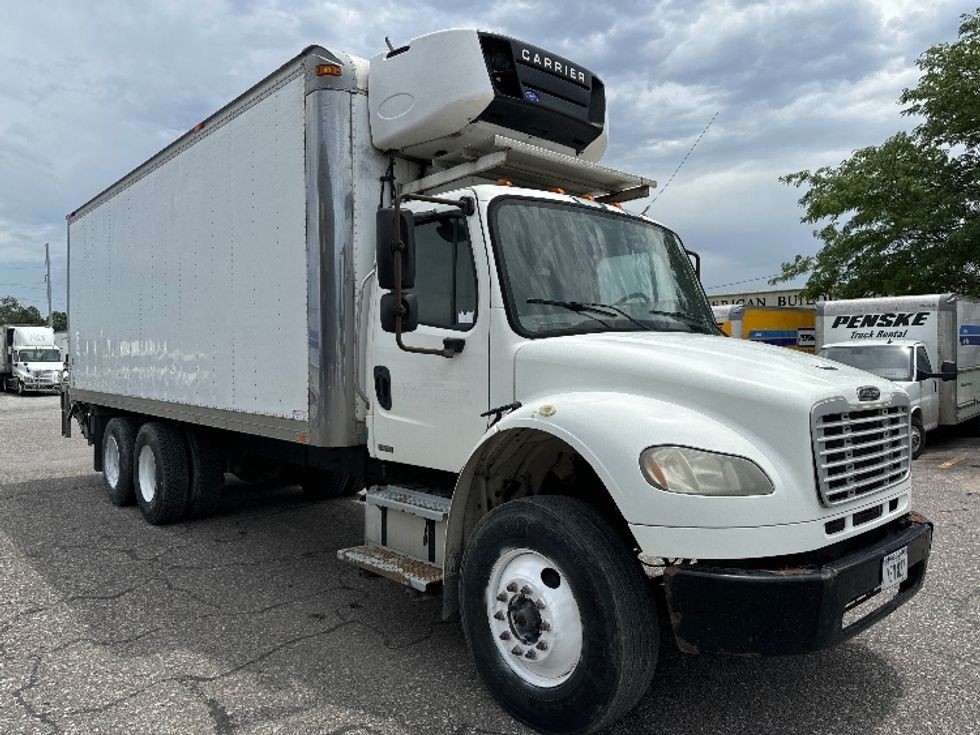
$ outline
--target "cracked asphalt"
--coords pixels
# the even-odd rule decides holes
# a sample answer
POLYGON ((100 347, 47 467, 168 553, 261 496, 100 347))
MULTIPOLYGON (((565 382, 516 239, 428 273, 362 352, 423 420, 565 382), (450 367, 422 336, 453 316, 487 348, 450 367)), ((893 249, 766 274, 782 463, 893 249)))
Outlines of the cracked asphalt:
MULTIPOLYGON (((357 499, 310 504, 294 488, 246 486, 229 480, 216 518, 158 528, 144 524, 136 508, 118 509, 109 504, 83 438, 61 439, 57 397, 0 395, 0 735, 57 733, 250 734, 329 735, 527 733, 496 706, 479 682, 458 624, 440 620, 439 598, 419 596, 384 579, 367 576, 335 559, 335 550, 361 542, 363 516, 357 499)), ((616 734, 785 733, 980 733, 980 438, 950 432, 934 438, 914 468, 915 506, 938 524, 925 590, 881 624, 834 650, 797 659, 744 659, 683 656, 665 639, 654 684, 638 708, 610 731, 616 734)))

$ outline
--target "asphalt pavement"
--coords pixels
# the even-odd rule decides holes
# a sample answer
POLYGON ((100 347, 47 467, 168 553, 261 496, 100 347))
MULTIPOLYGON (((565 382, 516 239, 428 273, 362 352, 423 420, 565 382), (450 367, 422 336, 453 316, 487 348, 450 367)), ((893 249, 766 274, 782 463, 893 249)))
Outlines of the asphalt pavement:
MULTIPOLYGON (((527 733, 496 706, 477 678, 458 623, 441 621, 439 597, 421 596, 384 579, 366 575, 336 560, 336 549, 362 543, 364 518, 357 498, 310 503, 293 487, 248 486, 229 479, 217 517, 163 527, 149 527, 135 508, 118 509, 109 504, 83 438, 61 439, 58 397, 0 395, 0 733, 155 734, 315 735, 527 733)), ((956 431, 935 435, 913 468, 915 507, 938 525, 924 591, 879 625, 832 651, 786 660, 682 656, 665 637, 655 681, 639 707, 609 732, 616 734, 756 734, 980 733, 980 438, 956 431)))

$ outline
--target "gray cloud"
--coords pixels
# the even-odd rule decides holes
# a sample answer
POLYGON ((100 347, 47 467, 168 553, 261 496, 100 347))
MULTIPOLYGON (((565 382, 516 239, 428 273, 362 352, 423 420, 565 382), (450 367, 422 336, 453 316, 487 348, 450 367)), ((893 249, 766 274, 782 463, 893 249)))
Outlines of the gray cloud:
POLYGON ((64 306, 64 215, 114 181, 312 42, 369 57, 383 48, 385 34, 398 43, 438 28, 476 26, 518 37, 581 62, 604 78, 610 95, 611 145, 604 163, 666 181, 714 112, 719 117, 675 180, 650 210, 704 254, 706 286, 768 274, 796 252, 813 252, 817 246, 795 203, 799 193, 777 183, 779 174, 838 162, 858 147, 874 144, 914 121, 901 118, 895 101, 902 87, 916 83, 915 59, 929 44, 954 38, 959 14, 973 9, 965 2, 896 0, 751 2, 627 1, 600 5, 584 2, 540 3, 504 0, 477 9, 447 0, 380 2, 364 8, 334 1, 175 0, 150 5, 114 1, 91 5, 56 0, 45 3, 9 3, 0 12, 0 285, 1 293, 11 293, 40 306, 37 278, 45 239, 53 243, 56 308, 64 306))

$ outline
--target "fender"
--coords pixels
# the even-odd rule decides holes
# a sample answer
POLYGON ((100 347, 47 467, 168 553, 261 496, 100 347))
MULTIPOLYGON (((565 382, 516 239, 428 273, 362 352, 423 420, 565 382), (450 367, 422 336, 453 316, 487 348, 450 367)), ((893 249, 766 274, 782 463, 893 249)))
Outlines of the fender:
MULTIPOLYGON (((510 441, 519 440, 518 431, 529 430, 550 435, 572 448, 590 465, 627 523, 643 524, 690 525, 697 518, 706 498, 668 493, 655 489, 644 480, 639 469, 639 454, 647 447, 658 444, 678 444, 748 457, 757 462, 775 483, 783 474, 765 458, 781 455, 744 426, 732 427, 716 418, 664 400, 626 393, 592 391, 546 395, 530 400, 496 424, 482 438, 458 476, 448 521, 445 552, 445 608, 455 609, 455 577, 459 573, 467 535, 486 512, 482 476, 487 462, 510 441)), ((724 517, 726 501, 738 501, 747 513, 758 498, 707 498, 710 504, 723 508, 717 521, 727 526, 731 519, 724 517)))

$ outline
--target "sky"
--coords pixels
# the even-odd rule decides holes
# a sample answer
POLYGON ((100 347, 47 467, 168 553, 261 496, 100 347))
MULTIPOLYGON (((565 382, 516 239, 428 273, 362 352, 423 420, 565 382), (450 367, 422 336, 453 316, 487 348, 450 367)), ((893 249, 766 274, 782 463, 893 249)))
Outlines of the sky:
POLYGON ((5 0, 0 5, 0 296, 11 295, 46 312, 44 243, 51 244, 54 310, 66 309, 65 216, 311 43, 369 58, 385 48, 385 35, 397 45, 440 28, 474 27, 515 37, 573 60, 603 78, 607 92, 610 146, 601 163, 656 179, 661 185, 648 213, 679 233, 687 246, 702 255, 702 280, 709 294, 764 289, 783 261, 819 250, 810 224, 800 224, 799 191, 778 182, 780 175, 839 163, 858 148, 877 144, 916 121, 901 115, 897 100, 902 89, 917 84, 917 56, 934 43, 955 40, 960 15, 976 7, 952 0, 787 0, 763 2, 680 0, 532 2, 505 0, 476 4, 445 0, 355 3, 314 0, 179 0, 90 2, 5 0), (668 180, 714 115, 713 123, 668 186, 668 180))

